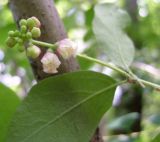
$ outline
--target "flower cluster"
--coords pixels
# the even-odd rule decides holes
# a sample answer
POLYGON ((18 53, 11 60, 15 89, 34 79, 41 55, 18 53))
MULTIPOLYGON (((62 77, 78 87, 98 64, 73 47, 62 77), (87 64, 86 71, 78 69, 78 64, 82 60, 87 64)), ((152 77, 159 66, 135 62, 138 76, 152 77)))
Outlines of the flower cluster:
POLYGON ((35 17, 30 17, 32 18, 24 19, 20 20, 19 24, 20 30, 18 31, 19 30, 13 31, 9 31, 7 40, 6 41, 7 46, 11 48, 13 48, 15 45, 19 50, 21 52, 23 52, 25 50, 24 45, 26 42, 27 41, 33 38, 39 38, 41 35, 40 27, 41 25, 39 20, 35 17))
MULTIPOLYGON (((57 73, 57 69, 60 65, 61 63, 59 59, 56 54, 55 54, 51 52, 47 51, 46 53, 41 60, 43 67, 43 71, 47 73, 57 73)), ((76 48, 75 44, 74 43, 74 42, 69 39, 64 39, 60 41, 55 44, 57 47, 57 49, 56 49, 59 54, 65 59, 69 59, 70 57, 75 56, 76 48)))
POLYGON ((61 63, 58 57, 54 52, 56 50, 59 55, 66 60, 70 58, 75 56, 76 52, 76 46, 74 42, 67 38, 57 42, 55 44, 51 44, 39 41, 34 40, 32 39, 38 38, 41 36, 41 32, 40 28, 41 24, 39 20, 35 17, 30 17, 32 18, 24 19, 20 20, 19 24, 20 30, 12 31, 11 31, 7 34, 9 35, 7 40, 6 43, 8 47, 13 48, 15 45, 21 53, 22 52, 26 50, 26 55, 30 58, 35 59, 39 57, 40 57, 41 51, 41 49, 37 46, 40 45, 41 45, 42 49, 44 45, 45 46, 49 48, 51 48, 51 50, 47 50, 47 51, 43 56, 41 59, 41 61, 43 69, 44 72, 50 74, 59 72, 57 70, 59 67, 61 63), (25 49, 24 45, 27 45, 25 49))

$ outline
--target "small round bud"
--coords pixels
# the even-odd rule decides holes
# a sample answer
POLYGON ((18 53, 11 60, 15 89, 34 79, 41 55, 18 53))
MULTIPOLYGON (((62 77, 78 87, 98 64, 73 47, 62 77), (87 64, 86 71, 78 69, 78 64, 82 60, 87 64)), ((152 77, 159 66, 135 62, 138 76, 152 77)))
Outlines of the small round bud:
POLYGON ((22 33, 26 33, 27 29, 28 28, 24 25, 21 26, 21 31, 22 33))
POLYGON ((31 18, 28 18, 27 21, 27 25, 29 29, 31 29, 36 26, 35 20, 31 18))
POLYGON ((19 38, 20 37, 16 37, 14 38, 17 43, 19 39, 19 38))
POLYGON ((38 57, 39 56, 41 52, 40 48, 34 45, 28 47, 26 52, 27 56, 34 59, 38 57))
POLYGON ((39 20, 35 17, 30 17, 32 18, 28 18, 27 21, 27 25, 29 29, 32 29, 34 27, 40 28, 41 24, 39 20))
POLYGON ((11 48, 14 47, 17 42, 16 41, 13 37, 8 37, 6 41, 6 45, 11 48))
POLYGON ((22 39, 25 39, 26 38, 26 34, 24 33, 22 33, 21 36, 22 39))
POLYGON ((25 50, 25 48, 23 44, 18 44, 16 45, 19 52, 24 52, 25 50))
POLYGON ((8 34, 8 36, 13 37, 14 37, 15 32, 13 31, 9 31, 8 34))
POLYGON ((26 35, 26 36, 27 39, 31 39, 32 37, 32 33, 31 32, 27 32, 26 35))
POLYGON ((35 27, 31 30, 32 36, 33 38, 37 38, 40 37, 41 33, 40 29, 36 27, 35 27))
POLYGON ((14 33, 15 38, 16 37, 19 37, 21 34, 17 29, 14 33))
POLYGON ((68 59, 69 58, 72 56, 74 57, 76 54, 76 49, 77 47, 75 43, 69 39, 64 39, 56 43, 57 47, 58 45, 57 51, 64 59, 68 59))
POLYGON ((19 23, 20 26, 26 26, 27 24, 27 20, 23 19, 21 19, 19 23))
POLYGON ((23 52, 25 49, 24 45, 23 44, 23 40, 20 38, 16 38, 16 40, 17 44, 15 45, 19 52, 23 52))
POLYGON ((23 44, 23 40, 20 38, 15 39, 17 40, 17 43, 22 44, 23 44))
POLYGON ((39 19, 35 17, 31 17, 35 22, 35 27, 40 28, 41 24, 39 20, 37 20, 39 19))
POLYGON ((57 69, 60 65, 61 63, 59 59, 56 54, 55 54, 51 52, 46 52, 44 56, 42 57, 41 61, 43 68, 43 70, 44 72, 50 74, 59 72, 57 70, 57 69))

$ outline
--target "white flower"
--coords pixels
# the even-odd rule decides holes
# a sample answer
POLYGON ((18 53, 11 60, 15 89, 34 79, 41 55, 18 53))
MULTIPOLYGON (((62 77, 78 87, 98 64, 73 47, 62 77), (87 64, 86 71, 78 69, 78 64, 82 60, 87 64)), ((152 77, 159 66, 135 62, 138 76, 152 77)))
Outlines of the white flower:
POLYGON ((46 52, 44 56, 43 56, 41 60, 43 68, 43 71, 46 73, 51 73, 49 74, 53 73, 57 73, 58 72, 57 69, 60 65, 61 63, 59 59, 56 54, 50 52, 46 52))
POLYGON ((72 41, 72 40, 65 38, 67 39, 64 39, 56 43, 58 47, 57 50, 58 53, 65 59, 67 59, 71 57, 71 56, 75 56, 76 54, 76 47, 77 49, 75 42, 72 41))

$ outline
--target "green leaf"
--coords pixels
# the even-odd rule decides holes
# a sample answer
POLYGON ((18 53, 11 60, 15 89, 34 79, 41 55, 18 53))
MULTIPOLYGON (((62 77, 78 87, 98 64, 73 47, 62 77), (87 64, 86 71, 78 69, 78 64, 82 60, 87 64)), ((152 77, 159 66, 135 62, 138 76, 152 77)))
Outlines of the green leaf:
POLYGON ((8 88, 2 84, 0 82, 0 142, 4 142, 6 138, 8 128, 14 112, 16 111, 16 109, 20 102, 20 100, 13 91, 8 88))
POLYGON ((115 64, 127 70, 128 70, 128 68, 132 62, 134 57, 134 46, 132 42, 128 36, 124 33, 123 29, 125 28, 129 21, 129 17, 127 13, 119 8, 112 4, 100 4, 95 6, 95 16, 93 22, 93 27, 94 33, 96 37, 98 44, 99 42, 99 47, 103 49, 106 53, 109 59, 115 64))
POLYGON ((160 142, 160 134, 159 134, 150 142, 160 142))
POLYGON ((150 122, 156 125, 160 125, 160 114, 154 114, 149 117, 150 122))
POLYGON ((93 134, 101 118, 106 111, 111 107, 115 89, 117 85, 115 81, 111 78, 103 74, 90 71, 81 71, 77 72, 60 75, 55 77, 51 77, 42 81, 33 87, 30 92, 28 96, 19 108, 13 120, 9 133, 8 142, 88 142, 93 134))
POLYGON ((85 13, 85 25, 89 26, 90 27, 92 23, 92 21, 94 17, 94 9, 92 5, 91 8, 86 11, 85 11, 84 15, 85 13))
POLYGON ((108 126, 108 127, 110 130, 115 131, 115 130, 118 131, 118 130, 122 131, 126 133, 129 133, 132 126, 135 122, 136 121, 138 120, 140 116, 139 117, 139 113, 135 112, 131 112, 133 113, 129 113, 125 115, 119 117, 112 121, 108 126))

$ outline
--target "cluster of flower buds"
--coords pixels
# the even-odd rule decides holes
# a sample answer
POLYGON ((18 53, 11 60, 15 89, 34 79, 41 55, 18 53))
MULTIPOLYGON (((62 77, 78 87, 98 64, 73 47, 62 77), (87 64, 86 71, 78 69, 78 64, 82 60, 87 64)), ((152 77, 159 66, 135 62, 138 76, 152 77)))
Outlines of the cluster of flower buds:
POLYGON ((43 46, 47 46, 47 47, 53 49, 51 50, 47 50, 47 51, 41 59, 41 61, 43 69, 44 72, 50 74, 59 72, 57 70, 59 67, 61 63, 58 57, 54 52, 56 50, 60 56, 66 60, 70 58, 75 56, 76 52, 76 46, 74 42, 67 38, 57 42, 52 46, 57 48, 48 47, 48 44, 47 43, 38 41, 34 42, 33 38, 38 38, 41 36, 41 32, 40 28, 41 24, 39 20, 35 17, 30 17, 32 18, 24 19, 20 20, 19 25, 21 30, 11 31, 8 34, 9 36, 6 42, 7 46, 11 48, 15 46, 17 46, 18 50, 21 52, 23 52, 25 50, 24 46, 25 44, 29 46, 26 47, 26 54, 29 58, 34 59, 38 58, 41 53, 41 49, 37 46, 35 46, 39 43, 42 43, 40 44, 43 48, 43 46))
POLYGON ((33 38, 37 38, 41 36, 41 33, 40 28, 41 24, 39 20, 35 17, 32 17, 27 19, 21 19, 19 23, 20 30, 18 31, 19 30, 13 31, 9 31, 7 40, 6 41, 7 46, 11 48, 16 46, 20 52, 23 52, 25 50, 24 46, 25 42, 33 38))

